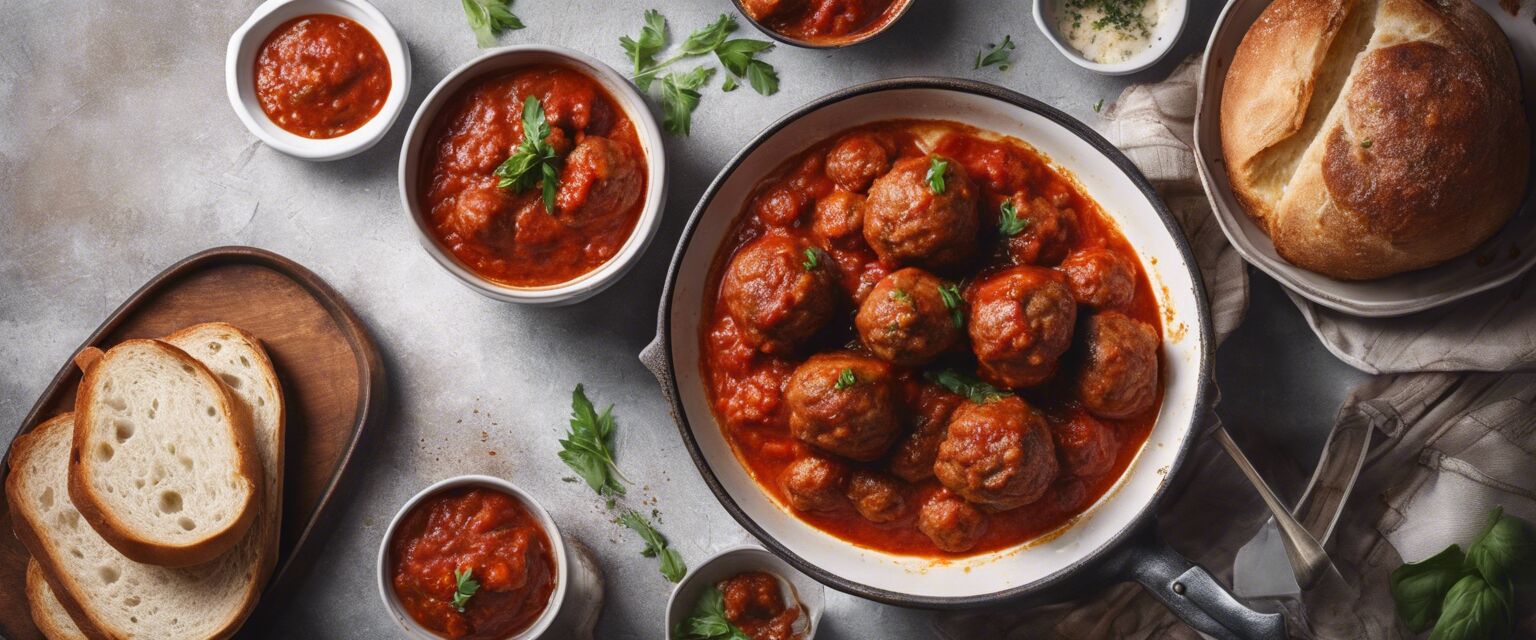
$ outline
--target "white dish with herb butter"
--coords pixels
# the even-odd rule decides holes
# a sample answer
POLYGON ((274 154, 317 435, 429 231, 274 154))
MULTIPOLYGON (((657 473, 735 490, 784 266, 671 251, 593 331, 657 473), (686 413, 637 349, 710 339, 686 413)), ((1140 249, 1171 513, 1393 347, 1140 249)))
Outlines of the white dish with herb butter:
POLYGON ((1034 15, 1037 26, 1064 56, 1079 66, 1107 75, 1129 74, 1150 67, 1166 55, 1182 31, 1187 13, 1188 0, 1035 0, 1034 15))

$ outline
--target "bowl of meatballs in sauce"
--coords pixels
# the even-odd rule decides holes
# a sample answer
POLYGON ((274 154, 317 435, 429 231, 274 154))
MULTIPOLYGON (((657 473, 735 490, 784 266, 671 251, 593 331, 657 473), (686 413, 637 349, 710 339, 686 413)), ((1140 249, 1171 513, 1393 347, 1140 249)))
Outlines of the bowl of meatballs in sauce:
POLYGON ((790 45, 808 48, 836 48, 864 42, 882 33, 904 15, 916 0, 734 0, 739 10, 758 28, 770 37, 790 45))
POLYGON ((538 305, 570 304, 589 298, 621 278, 644 251, 659 225, 666 184, 659 129, 646 104, 622 75, 589 56, 559 47, 528 45, 502 48, 470 61, 444 78, 426 99, 412 121, 400 160, 400 195, 420 234, 423 245, 439 264, 472 289, 495 299, 538 305))
POLYGON ((1054 581, 1125 537, 1163 490, 1205 400, 1207 312, 1187 247, 1148 184, 1122 156, 1084 125, 1036 101, 990 85, 945 79, 904 79, 872 83, 823 98, 772 126, 735 158, 705 194, 678 248, 662 304, 658 339, 642 356, 667 389, 691 454, 726 509, 782 558, 830 586, 877 600, 923 606, 979 604, 1054 581))

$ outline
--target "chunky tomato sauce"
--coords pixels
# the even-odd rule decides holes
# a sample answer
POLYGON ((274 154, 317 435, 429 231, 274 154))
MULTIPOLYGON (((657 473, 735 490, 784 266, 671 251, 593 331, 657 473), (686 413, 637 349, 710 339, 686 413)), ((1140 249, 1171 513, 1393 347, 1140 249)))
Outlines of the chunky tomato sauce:
POLYGON ((256 97, 267 117, 284 130, 308 138, 335 138, 356 130, 377 115, 386 101, 391 88, 391 77, 388 60, 373 35, 355 21, 332 14, 312 14, 292 19, 276 28, 267 38, 260 49, 255 64, 256 97))
POLYGON ((493 489, 476 487, 447 490, 426 498, 404 517, 391 542, 391 576, 393 588, 405 609, 414 620, 443 637, 500 640, 530 627, 544 611, 556 586, 555 559, 548 536, 531 513, 515 497, 493 489), (478 585, 461 610, 452 604, 459 585, 454 572, 467 572, 478 585))
POLYGON ((766 572, 744 572, 716 584, 722 594, 726 618, 740 629, 752 640, 797 640, 803 636, 795 632, 795 626, 802 614, 798 603, 786 603, 778 578, 766 572))
MULTIPOLYGON (((853 311, 874 284, 898 266, 882 264, 862 237, 836 244, 818 240, 810 219, 816 203, 839 190, 826 171, 828 151, 845 136, 869 131, 896 140, 896 159, 938 154, 962 164, 979 192, 980 252, 960 281, 963 289, 978 277, 1011 264, 998 230, 999 205, 1013 193, 1052 197, 1077 211, 1078 231, 1072 249, 1105 248, 1128 258, 1135 270, 1134 298, 1118 310, 1163 332, 1160 312, 1152 287, 1132 248, 1097 203, 1028 144, 957 123, 937 121, 889 121, 848 129, 787 160, 759 184, 716 256, 706 288, 701 329, 702 372, 713 409, 736 454, 762 488, 797 517, 834 536, 865 547, 898 554, 933 557, 965 556, 1013 546, 1052 532, 1070 523, 1118 480, 1147 439, 1161 405, 1161 386, 1153 408, 1129 419, 1101 419, 1120 443, 1107 470, 1087 478, 1061 473, 1043 498, 1020 508, 986 515, 985 532, 974 547, 959 555, 941 550, 917 527, 917 506, 944 488, 933 476, 916 483, 901 483, 908 508, 903 516, 885 523, 871 522, 846 503, 832 512, 792 510, 777 479, 791 463, 813 450, 790 434, 784 391, 791 373, 810 356, 819 352, 846 350, 868 355, 852 322, 853 311), (804 347, 789 355, 771 355, 753 346, 720 299, 720 287, 727 264, 741 248, 769 232, 799 237, 821 249, 831 261, 844 296, 841 312, 804 347)), ((927 415, 936 399, 923 373, 945 368, 976 374, 976 360, 965 340, 935 363, 919 368, 896 367, 900 404, 909 434, 914 416, 927 415)), ((1073 392, 1073 358, 1064 355, 1058 372, 1043 384, 1013 391, 1045 415, 1053 431, 1088 417, 1073 392)), ((894 466, 890 453, 874 462, 843 461, 852 469, 885 472, 894 466)))
POLYGON ((597 269, 616 255, 633 233, 644 206, 647 187, 646 155, 634 124, 611 96, 589 76, 566 67, 539 65, 481 78, 462 88, 443 109, 429 134, 421 176, 422 205, 437 241, 470 270, 493 281, 518 288, 558 285, 597 269), (551 129, 548 141, 558 155, 559 187, 552 211, 542 198, 539 185, 519 192, 516 186, 502 188, 494 172, 521 144, 524 100, 531 95, 540 101, 551 129))
POLYGON ((817 43, 828 43, 878 30, 894 18, 910 0, 811 0, 805 1, 783 0, 743 0, 742 4, 748 14, 760 23, 778 33, 799 40, 817 43))

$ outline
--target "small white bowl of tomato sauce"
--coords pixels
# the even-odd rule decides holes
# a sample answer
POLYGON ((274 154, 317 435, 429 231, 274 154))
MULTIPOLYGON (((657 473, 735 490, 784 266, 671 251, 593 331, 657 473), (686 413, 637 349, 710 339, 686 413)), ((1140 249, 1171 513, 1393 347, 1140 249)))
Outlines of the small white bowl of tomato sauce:
POLYGON ((232 107, 247 129, 265 144, 285 154, 312 161, 329 161, 349 157, 370 148, 383 138, 402 111, 410 83, 409 51, 384 15, 365 0, 269 0, 259 6, 230 39, 226 56, 226 88, 232 107))
POLYGON ((563 47, 523 45, 498 49, 471 60, 447 75, 429 94, 413 118, 401 152, 398 178, 402 204, 417 228, 424 249, 439 265, 472 290, 494 299, 530 305, 565 305, 583 301, 616 282, 638 261, 659 227, 666 191, 666 172, 660 129, 645 102, 624 75, 590 56, 563 47))
POLYGON ((378 586, 384 604, 407 637, 422 640, 464 637, 527 640, 546 634, 576 634, 593 623, 602 601, 601 578, 585 549, 566 540, 547 512, 528 494, 505 480, 483 475, 465 475, 442 480, 422 490, 404 504, 389 525, 379 551, 377 563, 378 586), (567 602, 580 602, 582 606, 563 607, 567 602))
POLYGON ((752 640, 813 640, 819 626, 824 604, 824 587, 762 548, 752 545, 743 545, 723 550, 694 568, 673 590, 667 605, 667 640, 689 640, 706 635, 693 631, 730 623, 752 640))

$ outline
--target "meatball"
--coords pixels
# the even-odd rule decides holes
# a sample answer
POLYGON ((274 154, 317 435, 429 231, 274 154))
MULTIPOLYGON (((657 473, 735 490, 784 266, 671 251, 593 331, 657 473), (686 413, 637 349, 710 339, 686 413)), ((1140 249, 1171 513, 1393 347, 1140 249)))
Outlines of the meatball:
POLYGON ((742 5, 744 11, 755 20, 761 22, 771 18, 797 9, 805 4, 805 0, 743 0, 742 5))
POLYGON ((1028 199, 1021 193, 1016 193, 1004 204, 1014 207, 1018 221, 1024 226, 1017 233, 1007 238, 1006 243, 1007 250, 1014 263, 1022 265, 1052 266, 1062 261, 1067 255, 1077 235, 1077 217, 1074 209, 1056 206, 1044 198, 1038 197, 1028 199))
POLYGON ((784 395, 789 411, 789 429, 794 437, 821 450, 858 461, 874 460, 887 450, 900 433, 891 369, 889 365, 877 359, 846 353, 830 353, 813 356, 795 370, 786 385, 784 395))
POLYGON ((863 196, 840 189, 817 201, 812 216, 812 231, 819 240, 830 246, 850 247, 862 240, 861 230, 865 200, 863 196))
POLYGON ((941 550, 952 553, 961 553, 969 550, 977 544, 985 531, 986 516, 970 504, 948 491, 940 490, 932 495, 920 508, 918 516, 918 527, 941 550))
POLYGON ((440 228, 465 241, 473 240, 488 244, 499 245, 510 241, 515 231, 515 196, 502 189, 496 188, 493 182, 462 191, 450 204, 446 202, 434 210, 440 228))
POLYGON ((843 137, 827 154, 825 172, 840 188, 852 192, 863 192, 870 186, 871 182, 889 171, 895 150, 893 144, 883 136, 867 133, 855 133, 843 137))
POLYGON ((935 475, 944 486, 969 501, 995 511, 1005 511, 1032 503, 1044 494, 1056 477, 1058 466, 1048 426, 1044 418, 1016 395, 981 403, 963 403, 952 415, 934 467, 935 475))
POLYGON ((1118 312, 1110 311, 1094 315, 1085 324, 1086 355, 1077 379, 1077 393, 1084 407, 1095 416, 1113 419, 1126 418, 1141 414, 1153 406, 1160 386, 1158 353, 1160 345, 1159 335, 1152 326, 1118 312))
POLYGON ((983 377, 996 384, 1008 387, 1024 387, 1038 384, 1054 374, 1060 357, 1071 345, 1077 307, 1060 275, 1052 270, 1038 267, 1013 267, 991 277, 973 287, 968 329, 983 377))
POLYGON ((836 310, 836 284, 829 266, 823 258, 814 266, 807 257, 806 251, 818 251, 801 241, 787 236, 771 234, 761 237, 742 248, 732 259, 722 280, 720 297, 727 310, 742 330, 746 341, 767 353, 784 353, 792 350, 822 327, 836 310))
POLYGON ((842 463, 822 456, 810 455, 795 460, 780 473, 779 484, 785 499, 793 509, 801 511, 827 511, 834 510, 843 504, 847 470, 842 463))
POLYGON ((1073 253, 1058 267, 1066 276, 1068 285, 1074 299, 1081 304, 1100 309, 1110 309, 1124 306, 1130 303, 1135 293, 1135 269, 1121 253, 1102 248, 1093 248, 1073 253))
POLYGON ((935 276, 916 268, 904 268, 882 278, 860 306, 855 319, 855 324, 863 344, 875 355, 900 366, 915 366, 923 364, 949 349, 959 341, 961 331, 941 289, 946 284, 935 276))
POLYGON ((639 201, 645 186, 645 178, 634 150, 624 143, 597 136, 587 136, 578 143, 565 160, 555 201, 555 217, 568 226, 584 226, 602 218, 626 211, 639 201))
POLYGON ((895 479, 880 473, 857 471, 850 477, 847 496, 854 507, 865 519, 877 523, 884 523, 899 519, 904 515, 906 508, 903 486, 895 479))
POLYGON ((892 264, 919 266, 940 271, 960 266, 970 258, 977 244, 976 189, 959 163, 950 160, 945 175, 943 193, 935 193, 926 177, 930 167, 930 157, 902 159, 885 175, 873 182, 866 202, 863 231, 866 241, 882 261, 892 264))
POLYGON ((915 406, 911 407, 914 423, 911 432, 898 442, 889 459, 889 469, 892 474, 909 482, 916 482, 933 477, 933 468, 940 444, 945 436, 949 419, 952 413, 965 399, 936 385, 926 384, 919 389, 915 406))
POLYGON ((1052 433, 1055 445, 1066 468, 1078 477, 1094 478, 1108 472, 1114 465, 1120 446, 1119 437, 1112 427, 1101 422, 1085 412, 1075 411, 1068 421, 1053 428, 1052 433))

